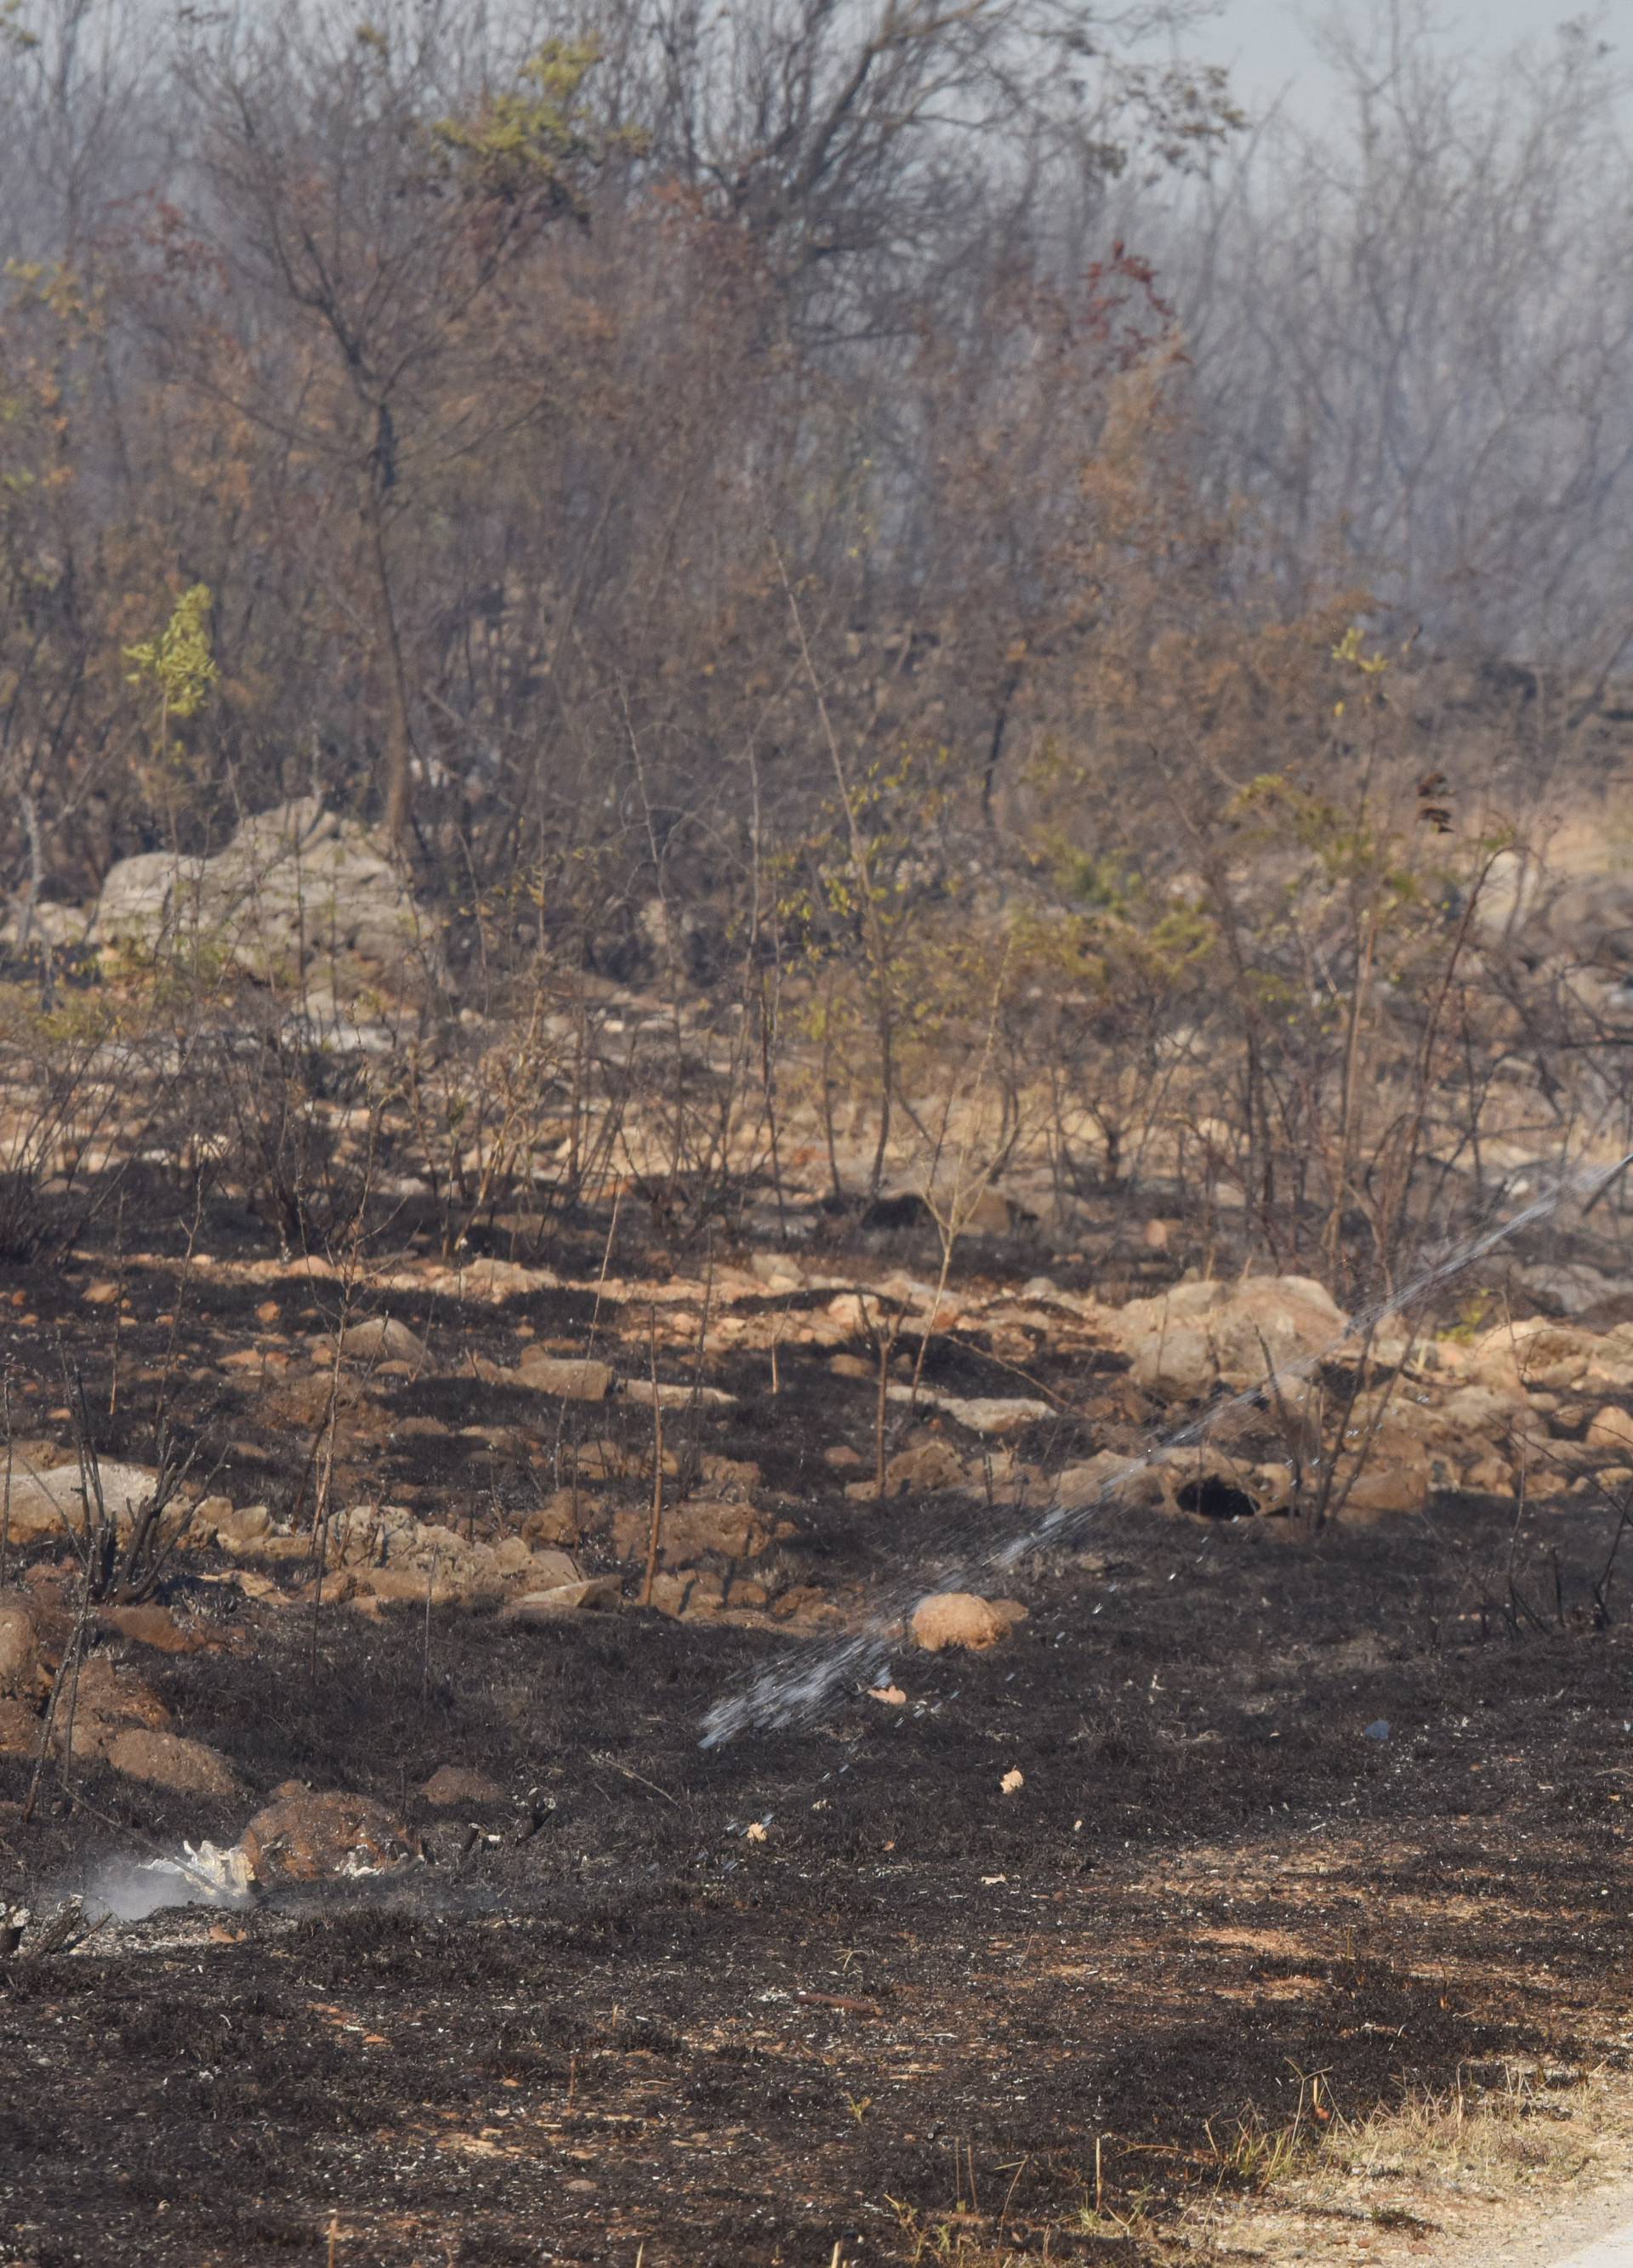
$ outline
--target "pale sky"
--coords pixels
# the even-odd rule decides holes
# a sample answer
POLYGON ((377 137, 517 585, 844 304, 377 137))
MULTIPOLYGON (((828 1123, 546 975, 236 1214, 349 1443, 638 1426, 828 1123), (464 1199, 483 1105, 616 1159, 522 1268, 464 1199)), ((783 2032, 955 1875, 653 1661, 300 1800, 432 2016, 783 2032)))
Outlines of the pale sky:
MULTIPOLYGON (((1201 59, 1230 64, 1238 96, 1256 112, 1288 87, 1295 108, 1303 108, 1305 92, 1318 99, 1322 70, 1304 26, 1334 12, 1326 0, 1227 0, 1216 18, 1182 42, 1185 49, 1201 59)), ((1440 0, 1433 12, 1452 47, 1476 55, 1498 55, 1524 40, 1547 41, 1559 25, 1571 18, 1592 17, 1623 70, 1633 70, 1633 0, 1597 7, 1587 0, 1440 0)), ((1384 17, 1387 0, 1350 0, 1345 13, 1363 21, 1371 11, 1384 17)))

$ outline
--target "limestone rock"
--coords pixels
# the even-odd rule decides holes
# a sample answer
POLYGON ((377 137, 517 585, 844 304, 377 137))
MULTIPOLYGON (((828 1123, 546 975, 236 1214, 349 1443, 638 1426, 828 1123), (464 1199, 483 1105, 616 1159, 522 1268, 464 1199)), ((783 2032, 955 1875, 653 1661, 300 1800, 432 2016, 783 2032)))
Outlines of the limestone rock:
POLYGON ((13 946, 36 944, 42 940, 57 951, 82 944, 90 917, 86 909, 60 902, 37 898, 9 913, 0 926, 0 940, 13 946))
POLYGON ((1627 1279, 1611 1278, 1585 1263, 1539 1263, 1514 1267, 1511 1278, 1541 1305, 1567 1317, 1576 1316, 1610 1300, 1627 1296, 1629 1287, 1627 1279))
POLYGON ((1462 1477, 1462 1488, 1467 1493, 1512 1498, 1518 1484, 1514 1468, 1497 1454, 1492 1453, 1474 1459, 1465 1468, 1462 1477))
POLYGON ((552 1492, 543 1504, 529 1513, 522 1525, 521 1535, 528 1543, 572 1547, 580 1541, 586 1514, 594 1511, 594 1500, 582 1492, 563 1488, 552 1492))
POLYGON ((32 1695, 39 1682, 39 1622, 34 1601, 26 1594, 14 1590, 0 1593, 0 1696, 11 1697, 32 1695))
POLYGON ((1470 1351, 1468 1367, 1471 1376, 1504 1392, 1521 1392, 1534 1386, 1548 1390, 1569 1389, 1579 1383, 1590 1367, 1607 1352, 1607 1343, 1590 1329, 1540 1317, 1499 1326, 1478 1338, 1470 1351))
POLYGON ((632 1377, 625 1382, 624 1392, 625 1400, 646 1407, 685 1408, 696 1405, 712 1408, 735 1408, 738 1398, 725 1389, 632 1377))
MULTIPOLYGON (((40 1473, 17 1471, 12 1476, 10 1502, 10 1534, 12 1543, 39 1542, 71 1526, 76 1534, 83 1529, 86 1518, 85 1489, 78 1462, 40 1473)), ((134 1515, 151 1500, 158 1476, 151 1469, 106 1462, 99 1467, 102 1506, 119 1530, 127 1530, 134 1515)))
POLYGON ((1594 1415, 1585 1437, 1585 1446, 1592 1450, 1618 1455, 1625 1461, 1633 1452, 1633 1417, 1628 1410, 1613 1405, 1602 1409, 1594 1415))
POLYGON ((1334 1496, 1334 1508, 1341 1519, 1361 1521, 1381 1516, 1416 1514, 1423 1511, 1433 1486, 1450 1484, 1452 1475, 1437 1476, 1429 1446, 1417 1433, 1385 1420, 1364 1451, 1358 1471, 1341 1470, 1334 1496))
POLYGON ((162 1731, 132 1728, 117 1733, 109 1740, 105 1752, 107 1763, 123 1776, 180 1793, 217 1800, 228 1800, 240 1793, 239 1780, 226 1759, 205 1743, 162 1731))
POLYGON ((408 1365, 417 1371, 424 1368, 429 1359, 429 1351, 424 1341, 406 1325, 388 1316, 374 1316, 349 1326, 339 1335, 339 1351, 344 1358, 373 1365, 388 1363, 408 1365))
POLYGON ((584 1579, 584 1571, 570 1552, 558 1547, 526 1551, 517 1574, 526 1579, 523 1588, 536 1592, 580 1582, 584 1579))
POLYGON ((1015 1601, 991 1602, 968 1592, 929 1594, 918 1602, 910 1619, 910 1634, 913 1643, 922 1650, 934 1653, 949 1648, 986 1650, 999 1644, 1016 1624, 1026 1618, 1027 1609, 1015 1601))
POLYGON ((1081 1463, 1063 1469, 1053 1479, 1046 1499, 1068 1511, 1083 1509, 1105 1500, 1150 1510, 1165 1500, 1162 1474, 1149 1457, 1133 1457, 1108 1449, 1081 1463))
POLYGON ((448 1567, 439 1572, 429 1565, 400 1565, 363 1567, 348 1572, 359 1592, 381 1602, 435 1607, 451 1606, 461 1599, 462 1588, 448 1567))
POLYGON ((1518 1426, 1523 1432, 1536 1430, 1533 1413, 1527 1408, 1523 1396, 1513 1397, 1491 1386, 1473 1382, 1458 1388, 1440 1403, 1436 1412, 1440 1430, 1454 1436, 1482 1435, 1492 1440, 1518 1426))
POLYGON ((1028 1397, 963 1397, 920 1388, 916 1395, 907 1384, 894 1384, 887 1389, 887 1399, 895 1403, 916 1403, 917 1407, 938 1411, 970 1431, 992 1438, 1003 1438, 1023 1432, 1031 1425, 1057 1414, 1047 1402, 1028 1397))
POLYGON ((181 1625, 169 1609, 151 1603, 107 1607, 98 1610, 97 1628, 159 1653, 179 1655, 200 1652, 222 1641, 207 1628, 181 1625))
POLYGON ((1544 895, 1544 876, 1539 863, 1530 855, 1511 849, 1498 851, 1489 862, 1473 909, 1471 924, 1484 943, 1496 947, 1508 942, 1533 921, 1544 895))
POLYGON ((1239 1462, 1216 1447, 1201 1444, 1157 1452, 1151 1460, 1162 1492, 1164 1508, 1172 1513, 1208 1521, 1233 1521, 1284 1509, 1291 1496, 1291 1474, 1287 1468, 1269 1468, 1260 1469, 1239 1462))
POLYGON ((1615 976, 1624 976, 1633 961, 1633 883, 1625 873, 1578 873, 1569 879, 1547 904, 1542 915, 1549 939, 1579 961, 1596 964, 1615 976))
POLYGON ((512 1297, 524 1296, 543 1290, 558 1288, 561 1279, 552 1270, 536 1268, 495 1257, 483 1257, 440 1273, 432 1280, 435 1288, 456 1298, 499 1305, 512 1297))
MULTIPOLYGON (((661 1523, 660 1564, 668 1568, 688 1566, 711 1553, 732 1559, 753 1558, 766 1549, 772 1538, 763 1517, 750 1505, 698 1497, 665 1509, 661 1523)), ((614 1525, 615 1550, 624 1560, 644 1557, 650 1535, 650 1513, 644 1509, 621 1513, 614 1525)))
POLYGON ((306 1881, 395 1871, 413 1860, 418 1847, 410 1830, 381 1804, 366 1796, 339 1791, 313 1792, 295 1783, 285 1783, 270 1803, 251 1819, 240 1841, 252 1875, 261 1882, 306 1881))
POLYGON ((500 1620, 527 1624, 553 1622, 582 1610, 615 1609, 621 1603, 622 1587, 617 1578, 602 1575, 525 1593, 511 1597, 500 1610, 500 1620))
POLYGON ((856 1338, 870 1336, 876 1311, 872 1304, 861 1294, 853 1292, 845 1292, 834 1295, 826 1304, 825 1315, 844 1336, 856 1338))
POLYGON ((719 1613, 724 1604, 725 1590, 719 1578, 688 1571, 678 1573, 662 1573, 656 1576, 653 1583, 650 1604, 656 1610, 670 1617, 705 1618, 719 1613))
POLYGON ((964 1462, 950 1444, 932 1434, 913 1440, 886 1463, 883 1485, 887 1495, 907 1494, 962 1486, 966 1477, 964 1462))
POLYGON ((115 864, 103 883, 92 934, 97 943, 154 948, 169 939, 197 938, 225 948, 238 968, 258 979, 299 979, 305 971, 320 972, 333 990, 349 994, 384 980, 399 989, 405 974, 436 960, 435 934, 385 850, 357 821, 324 811, 321 798, 311 795, 246 819, 223 852, 206 859, 180 858, 168 852, 146 853, 115 864))
POLYGON ((596 1402, 607 1399, 615 1381, 615 1373, 608 1363, 590 1359, 554 1358, 541 1352, 528 1352, 514 1374, 515 1382, 535 1390, 566 1399, 596 1402))
POLYGON ((183 903, 196 889, 203 862, 162 850, 137 854, 115 863, 104 879, 94 917, 94 933, 100 943, 155 946, 181 917, 183 903))
POLYGON ((519 1535, 513 1535, 503 1538, 489 1548, 494 1571, 503 1579, 528 1576, 533 1572, 535 1556, 528 1544, 519 1535))
POLYGON ((1293 1276, 1251 1278, 1235 1285, 1209 1280, 1179 1285, 1158 1297, 1132 1302, 1108 1319, 1138 1385, 1171 1398, 1197 1399, 1220 1385, 1238 1389, 1326 1354, 1340 1340, 1347 1320, 1323 1285, 1312 1279, 1293 1276))
POLYGON ((845 1622, 844 1609, 818 1585, 801 1583, 784 1590, 772 1602, 771 1611, 777 1621, 802 1629, 816 1630, 832 1627, 845 1622))
POLYGON ((235 1509, 230 1506, 223 1513, 214 1515, 212 1528, 214 1538, 223 1550, 233 1555, 251 1555, 273 1535, 270 1512, 266 1506, 254 1506, 235 1509))
POLYGON ((706 1484, 712 1495, 723 1499, 748 1499, 752 1491, 764 1485, 764 1475, 759 1466, 752 1461, 736 1459, 713 1454, 705 1454, 698 1460, 698 1469, 700 1480, 706 1484))

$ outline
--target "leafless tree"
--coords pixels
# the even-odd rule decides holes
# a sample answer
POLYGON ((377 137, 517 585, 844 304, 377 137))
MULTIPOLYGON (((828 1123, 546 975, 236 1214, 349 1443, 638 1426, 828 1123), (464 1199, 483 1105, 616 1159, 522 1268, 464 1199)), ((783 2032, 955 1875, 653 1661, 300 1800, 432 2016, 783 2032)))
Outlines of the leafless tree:
POLYGON ((1325 36, 1331 104, 1275 118, 1216 166, 1201 193, 1177 207, 1156 257, 1181 313, 1206 428, 1205 462, 1214 489, 1254 498, 1264 538, 1297 607, 1343 557, 1400 612, 1467 651, 1569 662, 1592 681, 1615 668, 1633 639, 1628 591, 1633 468, 1633 155, 1625 138, 1625 75, 1587 18, 1485 66, 1439 42, 1417 0, 1393 0, 1390 7, 1340 20, 1325 36))

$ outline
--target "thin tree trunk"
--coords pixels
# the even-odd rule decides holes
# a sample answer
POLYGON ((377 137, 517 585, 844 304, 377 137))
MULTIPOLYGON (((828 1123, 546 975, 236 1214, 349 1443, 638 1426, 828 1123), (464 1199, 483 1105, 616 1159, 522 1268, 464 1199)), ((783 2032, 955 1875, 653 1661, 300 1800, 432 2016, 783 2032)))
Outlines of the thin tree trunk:
POLYGON ((410 818, 412 743, 405 666, 392 590, 381 471, 371 470, 366 509, 366 527, 372 570, 378 645, 386 666, 386 735, 383 773, 384 799, 382 830, 393 848, 403 843, 410 818))

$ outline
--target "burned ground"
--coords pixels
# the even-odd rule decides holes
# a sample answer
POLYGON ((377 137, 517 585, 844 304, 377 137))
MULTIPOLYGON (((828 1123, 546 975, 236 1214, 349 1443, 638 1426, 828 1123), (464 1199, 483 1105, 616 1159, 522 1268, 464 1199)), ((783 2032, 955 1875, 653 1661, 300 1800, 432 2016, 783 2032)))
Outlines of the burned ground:
MULTIPOLYGON (((424 1855, 406 1874, 275 1892, 245 1911, 167 1910, 0 1966, 0 2210, 18 2262, 270 2261, 304 2251, 372 2263, 542 2260, 761 2264, 1011 2253, 1131 2263, 1159 2257, 1164 2215, 1189 2194, 1246 2175, 1229 2140, 1243 2118, 1286 2123, 1314 2073, 1345 2117, 1417 2086, 1618 2058, 1628 2029, 1630 1911, 1623 1853, 1630 1654, 1612 1560, 1620 1514, 1586 1493, 1531 1513, 1460 1495, 1415 1518, 1297 1535, 1292 1523, 1104 1512, 1072 1551, 1023 1559, 1011 1580, 1030 1618, 990 1654, 892 1654, 899 1705, 851 1689, 823 1722, 699 1745, 708 1705, 750 1672, 832 1631, 621 1611, 524 1628, 489 1609, 388 1607, 371 1620, 324 1599, 245 1595, 216 1554, 178 1558, 162 1587, 175 1622, 211 1642, 173 1655, 111 1634, 184 1733, 228 1756, 247 1795, 213 1802, 134 1784, 93 1761, 48 1768, 26 1824, 30 1757, 0 1762, 6 1893, 35 1905, 202 1837, 233 1841, 252 1808, 289 1780, 371 1793, 411 1823, 424 1855), (417 1792, 444 1764, 480 1770, 500 1800, 439 1812, 417 1792)), ((520 1522, 547 1491, 569 1439, 649 1440, 650 1412, 565 1405, 542 1425, 537 1397, 478 1371, 532 1336, 582 1350, 595 1302, 567 1288, 452 1317, 403 1291, 373 1304, 450 1344, 434 1376, 368 1379, 355 1464, 475 1533, 520 1522)), ((740 1399, 676 1419, 687 1451, 753 1465, 785 1523, 789 1579, 851 1609, 907 1565, 935 1580, 953 1535, 996 1534, 1016 1511, 943 1494, 860 1503, 823 1452, 870 1442, 875 1389, 791 1344, 771 1397, 761 1359, 728 1357, 710 1371, 740 1399)), ((243 1352, 285 1349, 332 1322, 333 1288, 188 1277, 130 1270, 119 1409, 93 1402, 104 1454, 139 1455, 161 1392, 184 1400, 227 1456, 218 1484, 291 1504, 311 1442, 243 1352)), ((12 1388, 18 1427, 61 1423, 62 1356, 107 1374, 107 1322, 84 1296, 109 1264, 97 1253, 49 1281, 13 1278, 12 1388)), ((964 1393, 1071 1387, 1077 1414, 1021 1440, 1039 1465, 1082 1455, 1145 1416, 1111 1359, 1094 1376, 1101 1421, 1043 1345, 1025 1367, 950 1334, 927 1373, 964 1393)))

